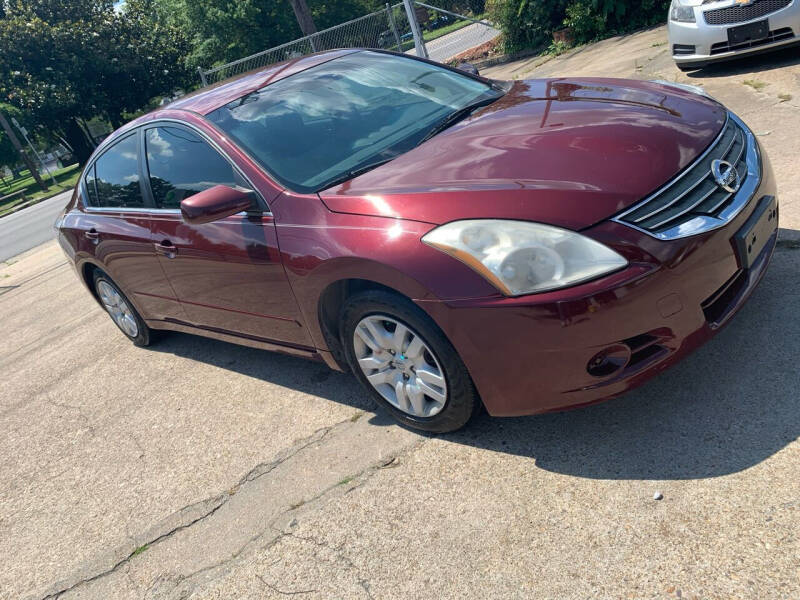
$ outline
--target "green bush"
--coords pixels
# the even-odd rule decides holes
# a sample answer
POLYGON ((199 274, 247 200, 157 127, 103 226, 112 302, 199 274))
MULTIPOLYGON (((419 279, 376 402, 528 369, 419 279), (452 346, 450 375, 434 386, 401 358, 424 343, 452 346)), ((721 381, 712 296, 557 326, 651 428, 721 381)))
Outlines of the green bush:
POLYGON ((570 0, 487 0, 487 8, 491 20, 498 24, 503 34, 503 41, 506 52, 514 52, 525 49, 534 48, 549 44, 553 30, 560 28, 566 14, 565 10, 570 0))
POLYGON ((564 25, 571 28, 576 42, 583 43, 595 40, 606 36, 635 30, 660 23, 665 21, 670 4, 670 0, 640 0, 636 2, 627 2, 623 0, 575 0, 567 7, 564 25))
POLYGON ((603 36, 606 31, 606 19, 593 11, 591 6, 592 0, 579 0, 570 4, 566 9, 566 17, 564 20, 564 26, 571 28, 574 40, 579 43, 584 43, 603 36))
POLYGON ((666 21, 670 0, 640 0, 631 2, 624 0, 488 0, 487 5, 490 16, 501 27, 506 52, 510 52, 549 45, 553 31, 565 27, 569 27, 576 42, 584 43, 619 33, 631 31, 666 21))

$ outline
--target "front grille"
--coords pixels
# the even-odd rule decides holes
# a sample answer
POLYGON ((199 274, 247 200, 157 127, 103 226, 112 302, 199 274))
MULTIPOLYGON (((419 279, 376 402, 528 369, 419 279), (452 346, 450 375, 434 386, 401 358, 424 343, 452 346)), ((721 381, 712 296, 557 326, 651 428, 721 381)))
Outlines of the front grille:
POLYGON ((728 118, 722 132, 702 157, 671 182, 630 211, 619 217, 620 221, 656 234, 676 227, 698 215, 717 217, 732 201, 734 194, 724 190, 716 184, 712 176, 711 163, 716 159, 724 160, 734 165, 740 177, 742 187, 746 180, 748 172, 746 161, 747 136, 744 130, 732 118, 728 118))
POLYGON ((792 0, 755 0, 752 4, 746 5, 736 5, 724 8, 709 10, 704 12, 704 17, 707 24, 714 25, 725 25, 744 22, 759 18, 782 9, 791 4, 792 0))
POLYGON ((764 39, 755 41, 749 41, 739 44, 731 45, 726 41, 712 44, 710 51, 711 55, 734 51, 760 46, 787 39, 794 38, 793 30, 789 27, 776 30, 770 32, 768 37, 764 39))
POLYGON ((673 55, 690 55, 695 54, 695 45, 673 44, 673 55))

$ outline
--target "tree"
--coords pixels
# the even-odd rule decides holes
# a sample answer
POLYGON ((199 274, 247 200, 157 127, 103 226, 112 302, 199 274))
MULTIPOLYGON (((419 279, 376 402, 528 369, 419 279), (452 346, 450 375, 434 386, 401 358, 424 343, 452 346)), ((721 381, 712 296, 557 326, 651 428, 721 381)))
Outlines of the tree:
MULTIPOLYGON (((4 166, 11 168, 21 161, 21 157, 12 143, 7 133, 0 127, 0 172, 4 166)), ((0 113, 4 113, 10 120, 11 117, 18 118, 19 113, 13 107, 0 103, 0 113)))
POLYGON ((317 31, 313 18, 305 1, 306 0, 289 0, 300 28, 304 36, 309 36, 317 31))
POLYGON ((12 125, 13 121, 19 122, 18 117, 22 116, 16 108, 5 104, 0 104, 0 126, 7 144, 11 146, 11 152, 7 153, 6 158, 10 161, 7 166, 12 166, 21 158, 29 170, 36 182, 43 191, 47 191, 47 186, 40 177, 38 167, 23 148, 17 131, 15 131, 12 125), (13 120, 10 123, 9 118, 13 120))
POLYGON ((8 137, 4 132, 0 132, 0 176, 3 180, 3 183, 7 185, 2 175, 5 166, 11 168, 20 160, 19 155, 8 137))
POLYGON ((188 40, 181 30, 157 18, 153 0, 127 0, 122 11, 115 11, 111 0, 8 0, 5 4, 5 17, 0 19, 0 95, 41 124, 63 136, 80 162, 85 162, 92 148, 77 120, 102 115, 117 126, 124 121, 124 115, 144 108, 153 97, 172 92, 188 82, 184 58, 189 49, 188 40))
MULTIPOLYGON (((304 35, 292 10, 292 4, 297 0, 154 0, 159 18, 185 32, 191 42, 191 51, 187 58, 187 65, 193 72, 198 67, 208 67, 233 61, 296 39, 304 35)), ((381 0, 338 0, 334 2, 318 0, 307 0, 314 27, 327 28, 385 7, 381 0)))
POLYGON ((191 51, 187 58, 187 67, 194 69, 199 66, 206 67, 235 60, 299 37, 301 33, 286 1, 242 0, 155 0, 156 8, 160 17, 187 34, 191 44, 191 51))

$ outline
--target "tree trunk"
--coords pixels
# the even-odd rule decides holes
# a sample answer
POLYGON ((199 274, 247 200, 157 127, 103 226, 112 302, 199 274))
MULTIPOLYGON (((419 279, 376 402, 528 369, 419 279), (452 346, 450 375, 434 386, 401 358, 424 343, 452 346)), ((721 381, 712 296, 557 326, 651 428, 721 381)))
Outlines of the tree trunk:
POLYGON ((84 166, 93 152, 93 148, 90 145, 83 130, 80 126, 75 118, 68 119, 65 131, 65 137, 72 151, 80 166, 84 166))
POLYGON ((109 114, 107 117, 112 126, 113 130, 116 130, 120 128, 125 124, 125 120, 121 116, 117 115, 109 114))
POLYGON ((34 179, 41 189, 43 191, 47 191, 48 187, 42 180, 39 174, 38 168, 23 149, 15 133, 12 129, 5 116, 0 112, 0 125, 5 131, 13 145, 25 163, 34 179))
POLYGON ((305 0, 290 0, 293 9, 301 30, 304 36, 309 36, 317 31, 311 14, 305 0))

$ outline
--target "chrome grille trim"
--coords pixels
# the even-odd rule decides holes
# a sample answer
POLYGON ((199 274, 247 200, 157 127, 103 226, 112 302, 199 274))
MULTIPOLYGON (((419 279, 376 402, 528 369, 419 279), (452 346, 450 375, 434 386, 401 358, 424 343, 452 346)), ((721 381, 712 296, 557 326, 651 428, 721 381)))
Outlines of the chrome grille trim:
MULTIPOLYGON (((673 206, 707 180, 711 175, 710 169, 704 176, 699 179, 690 187, 665 205, 658 207, 642 216, 633 219, 633 223, 639 223, 646 220, 659 213, 673 206)), ((703 155, 684 171, 684 175, 689 173, 704 157, 714 149, 726 132, 727 128, 729 124, 727 120, 719 136, 703 155)), ((721 157, 725 159, 737 140, 738 133, 735 133, 721 157)), ((666 219, 651 227, 651 229, 655 229, 667 222, 689 211, 685 210, 666 219)), ((704 196, 700 202, 694 204, 689 208, 694 208, 700 204, 716 190, 712 189, 704 196)), ((738 159, 733 164, 738 163, 738 159)))
POLYGON ((715 9, 707 10, 703 12, 705 22, 710 25, 727 25, 746 22, 763 17, 783 9, 791 4, 793 0, 756 0, 750 4, 744 5, 736 5, 715 9))
POLYGON ((745 207, 761 183, 761 166, 758 145, 753 133, 735 114, 728 112, 726 122, 718 136, 700 156, 673 179, 643 200, 616 216, 612 220, 661 240, 674 240, 695 235, 723 227, 745 207), (727 158, 731 151, 738 143, 742 144, 734 161, 728 161, 737 166, 743 183, 735 194, 727 193, 711 207, 692 213, 722 188, 716 187, 702 194, 700 200, 692 199, 689 205, 680 208, 678 212, 645 227, 642 222, 671 208, 708 180, 710 170, 675 198, 644 215, 634 215, 654 200, 659 199, 689 174, 700 168, 702 163, 718 158, 727 158), (732 126, 735 130, 732 139, 721 154, 719 145, 732 126), (676 224, 663 230, 658 228, 676 220, 676 224), (745 164, 739 164, 743 158, 745 164))

